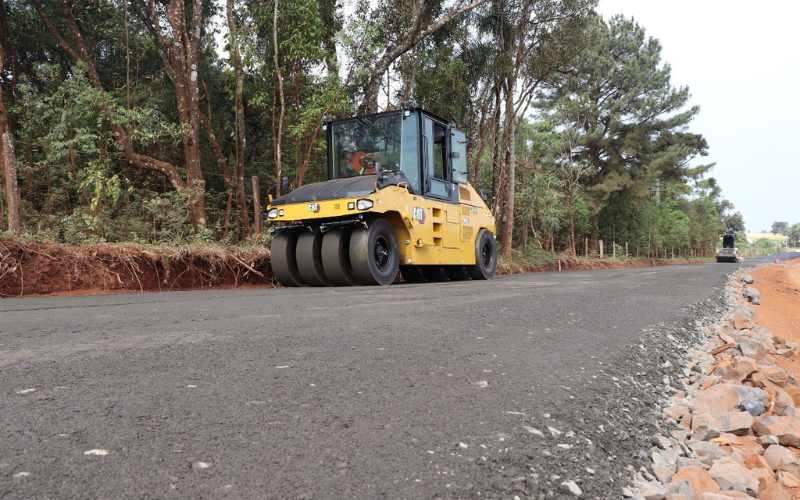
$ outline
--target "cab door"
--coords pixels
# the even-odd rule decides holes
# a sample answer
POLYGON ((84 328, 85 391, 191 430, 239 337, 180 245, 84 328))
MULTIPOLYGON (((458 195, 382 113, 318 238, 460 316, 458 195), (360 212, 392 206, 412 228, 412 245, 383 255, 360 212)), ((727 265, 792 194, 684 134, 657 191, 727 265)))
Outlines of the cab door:
MULTIPOLYGON (((460 213, 458 203, 458 190, 454 184, 453 180, 451 146, 451 128, 446 124, 425 115, 423 121, 423 166, 425 174, 425 197, 431 211, 435 245, 445 249, 460 249, 460 213)), ((446 255, 442 255, 442 261, 448 260, 446 255)))

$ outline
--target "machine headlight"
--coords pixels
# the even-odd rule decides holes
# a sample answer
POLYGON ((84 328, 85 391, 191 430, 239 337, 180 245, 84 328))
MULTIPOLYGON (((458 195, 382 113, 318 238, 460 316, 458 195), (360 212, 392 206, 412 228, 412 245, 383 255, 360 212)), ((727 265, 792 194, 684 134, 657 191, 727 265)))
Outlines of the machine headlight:
POLYGON ((356 206, 358 210, 367 210, 373 207, 373 201, 372 201, 368 199, 360 199, 359 201, 358 199, 356 206))
POLYGON ((277 208, 273 208, 269 210, 267 215, 269 219, 274 219, 278 217, 278 210, 277 208))

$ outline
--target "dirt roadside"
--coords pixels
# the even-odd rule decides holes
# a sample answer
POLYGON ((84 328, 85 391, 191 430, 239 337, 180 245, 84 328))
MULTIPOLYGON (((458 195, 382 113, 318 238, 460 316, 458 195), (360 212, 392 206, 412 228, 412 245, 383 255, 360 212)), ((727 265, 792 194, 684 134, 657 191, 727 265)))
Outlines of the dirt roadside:
MULTIPOLYGON (((243 249, 213 246, 164 247, 127 244, 103 244, 69 247, 52 244, 0 239, 0 298, 47 296, 60 296, 209 289, 240 288, 269 288, 278 286, 270 266, 270 252, 266 247, 258 246, 243 249)), ((688 260, 613 259, 591 260, 568 258, 542 262, 538 266, 500 263, 497 274, 552 271, 623 268, 686 264, 688 260)))
MULTIPOLYGON (((754 322, 768 329, 776 336, 791 342, 800 343, 800 259, 794 259, 782 265, 766 265, 750 273, 755 281, 753 285, 760 293, 761 304, 755 308, 754 322)), ((789 357, 770 355, 770 361, 784 370, 791 371, 800 381, 800 354, 789 357)))

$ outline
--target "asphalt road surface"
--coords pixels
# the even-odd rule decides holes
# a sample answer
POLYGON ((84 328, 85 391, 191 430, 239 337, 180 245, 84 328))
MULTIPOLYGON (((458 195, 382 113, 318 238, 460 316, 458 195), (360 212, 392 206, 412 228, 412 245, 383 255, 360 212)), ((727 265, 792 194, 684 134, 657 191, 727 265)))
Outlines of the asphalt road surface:
POLYGON ((278 499, 401 498, 570 498, 579 487, 583 498, 620 498, 635 469, 647 464, 653 434, 670 432, 658 409, 662 401, 679 387, 683 353, 697 337, 698 326, 722 315, 726 275, 739 266, 714 263, 621 270, 556 272, 496 277, 493 281, 345 288, 235 290, 0 300, 0 498, 274 498, 278 499))

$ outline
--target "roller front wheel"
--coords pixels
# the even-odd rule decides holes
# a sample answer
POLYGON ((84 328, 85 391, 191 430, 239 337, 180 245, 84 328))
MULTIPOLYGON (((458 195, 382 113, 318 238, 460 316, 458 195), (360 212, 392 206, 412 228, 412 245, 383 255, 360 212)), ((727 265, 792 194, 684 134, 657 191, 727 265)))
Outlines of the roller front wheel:
POLYGON ((360 228, 352 230, 349 246, 350 262, 354 275, 362 285, 387 285, 393 282, 397 274, 399 266, 399 252, 397 239, 392 225, 384 219, 378 219, 372 223, 368 229, 360 228))
POLYGON ((270 260, 273 274, 280 284, 287 287, 294 286, 306 286, 306 283, 298 271, 296 259, 296 246, 298 237, 298 233, 287 233, 283 232, 275 235, 272 242, 270 260))
POLYGON ((349 230, 337 229, 325 233, 322 243, 322 263, 326 276, 334 286, 339 286, 358 285, 359 282, 351 268, 349 250, 350 234, 349 230))
POLYGON ((334 286, 327 277, 323 268, 322 255, 323 234, 319 231, 301 233, 297 240, 296 259, 299 272, 303 280, 310 286, 334 286))

